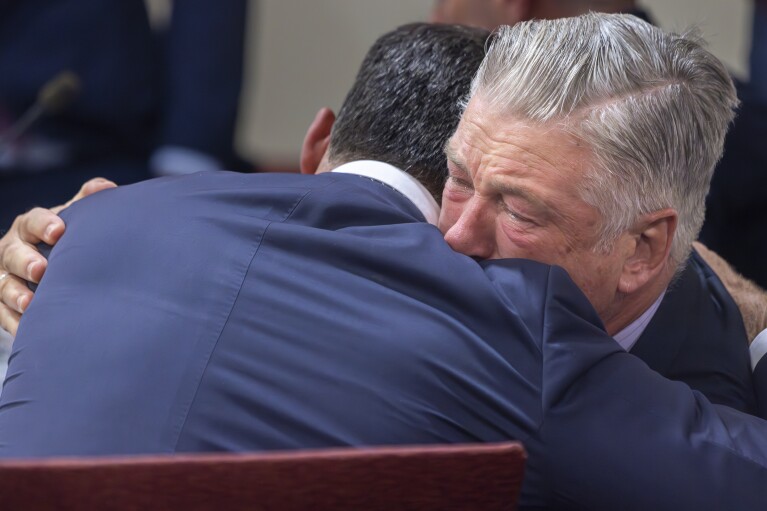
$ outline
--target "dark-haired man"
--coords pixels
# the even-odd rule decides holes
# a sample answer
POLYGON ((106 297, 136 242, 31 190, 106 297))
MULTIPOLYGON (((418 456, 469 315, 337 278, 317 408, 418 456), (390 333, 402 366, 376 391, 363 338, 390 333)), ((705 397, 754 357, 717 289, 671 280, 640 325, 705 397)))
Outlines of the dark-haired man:
MULTIPOLYGON (((96 195, 65 210, 69 231, 55 247, 39 293, 22 322, 0 406, 0 456, 262 449, 347 445, 522 440, 530 454, 521 504, 526 508, 653 509, 701 509, 724 502, 736 509, 752 509, 767 497, 767 425, 761 420, 713 405, 683 384, 665 381, 609 338, 586 298, 561 269, 519 259, 481 263, 450 251, 436 228, 423 221, 431 217, 428 194, 416 180, 387 164, 334 161, 321 134, 328 119, 322 114, 307 137, 305 169, 319 159, 319 170, 337 168, 314 177, 207 174, 145 183, 96 195)), ((408 67, 417 83, 421 72, 431 73, 425 93, 445 94, 433 69, 456 71, 456 52, 478 40, 459 28, 405 27, 381 39, 362 66, 396 66, 425 58, 430 65, 408 67), (391 62, 384 51, 392 43, 406 59, 391 62), (467 39, 461 46, 440 45, 452 36, 467 39)), ((419 117, 407 101, 393 101, 387 114, 419 117)), ((414 120, 394 125, 412 142, 414 120)))
MULTIPOLYGON (((447 177, 441 148, 459 119, 459 102, 482 59, 487 31, 416 23, 383 35, 370 50, 336 121, 328 109, 321 110, 308 131, 302 151, 301 171, 318 176, 209 173, 151 181, 95 194, 62 212, 69 229, 51 254, 49 268, 18 333, 0 405, 0 456, 266 449, 352 444, 380 444, 448 441, 452 422, 429 418, 432 399, 450 399, 442 380, 448 373, 425 368, 445 356, 444 370, 468 363, 453 391, 478 396, 449 404, 469 429, 491 430, 465 411, 496 406, 495 397, 481 389, 486 370, 501 363, 495 372, 528 403, 517 413, 509 402, 503 423, 522 438, 539 411, 537 373, 505 373, 501 367, 511 352, 534 354, 545 333, 515 317, 529 315, 536 324, 545 289, 530 294, 537 307, 506 309, 501 301, 509 281, 525 278, 525 271, 547 276, 552 270, 531 263, 498 283, 473 260, 451 252, 435 225, 439 213, 435 197, 447 177), (515 343, 485 341, 497 330, 514 332, 515 343), (472 297, 465 295, 465 282, 449 282, 444 274, 458 274, 473 283, 472 297), (476 349, 486 353, 475 360, 467 355, 476 349), (48 434, 51 421, 56 421, 56 435, 48 434), (445 343, 443 356, 432 352, 445 343)), ((553 270, 553 276, 578 295, 563 272, 553 270)))
MULTIPOLYGON (((748 345, 767 324, 762 318, 767 310, 764 295, 742 295, 742 278, 737 287, 725 287, 698 252, 694 251, 672 287, 658 290, 644 305, 643 314, 619 328, 608 325, 608 329, 623 346, 665 377, 684 382, 703 393, 714 402, 752 413, 757 413, 749 364, 748 345), (752 313, 753 307, 737 307, 743 303, 756 304, 757 314, 752 313)), ((406 62, 389 52, 393 61, 387 76, 364 77, 377 80, 380 87, 354 88, 349 100, 356 108, 346 108, 343 117, 334 129, 333 160, 381 159, 405 170, 418 179, 424 177, 419 169, 428 163, 431 168, 438 168, 444 158, 434 150, 440 136, 424 137, 417 134, 434 129, 437 136, 446 125, 452 125, 454 116, 454 108, 445 109, 440 101, 429 101, 428 106, 417 104, 429 83, 421 76, 420 82, 408 86, 406 79, 414 62, 406 62), (397 123, 409 123, 414 119, 406 114, 395 119, 387 110, 392 97, 381 93, 387 86, 413 92, 408 95, 399 93, 398 100, 407 103, 401 110, 419 109, 419 121, 405 130, 397 123)), ((639 14, 633 1, 617 0, 572 2, 559 0, 532 2, 525 0, 453 0, 436 3, 434 18, 494 27, 501 23, 514 23, 531 17, 552 18, 572 16, 591 8, 603 11, 630 11, 639 14)), ((8 277, 0 284, 0 294, 14 309, 0 305, 0 324, 14 330, 19 313, 31 298, 29 292, 19 279, 8 277)), ((333 122, 331 112, 322 111, 315 122, 314 138, 321 141, 333 122)), ((551 263, 551 251, 540 245, 537 250, 527 250, 524 257, 551 263)), ((427 178, 420 180, 439 202, 442 190, 441 177, 431 184, 427 178)), ((35 276, 8 268, 9 272, 38 280, 43 261, 38 261, 35 276)), ((9 258, 4 257, 7 243, 4 238, 0 243, 1 269, 9 258)), ((456 92, 465 86, 465 77, 454 76, 456 92)), ((602 272, 591 276, 594 280, 606 278, 602 272)), ((476 248, 465 246, 458 251, 466 252, 476 248)), ((50 217, 39 210, 38 216, 50 217)))

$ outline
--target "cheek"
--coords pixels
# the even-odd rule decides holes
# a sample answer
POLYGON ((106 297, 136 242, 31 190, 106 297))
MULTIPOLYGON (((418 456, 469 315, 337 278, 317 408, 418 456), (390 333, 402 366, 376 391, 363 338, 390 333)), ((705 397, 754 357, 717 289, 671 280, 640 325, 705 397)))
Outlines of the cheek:
POLYGON ((575 258, 562 265, 568 272, 573 280, 584 293, 595 308, 600 314, 604 311, 604 307, 609 304, 613 296, 613 292, 617 285, 615 269, 611 263, 596 256, 575 258))
POLYGON ((550 239, 546 232, 538 228, 505 218, 501 218, 497 221, 496 236, 499 256, 503 258, 523 258, 554 265, 562 258, 556 242, 550 239))

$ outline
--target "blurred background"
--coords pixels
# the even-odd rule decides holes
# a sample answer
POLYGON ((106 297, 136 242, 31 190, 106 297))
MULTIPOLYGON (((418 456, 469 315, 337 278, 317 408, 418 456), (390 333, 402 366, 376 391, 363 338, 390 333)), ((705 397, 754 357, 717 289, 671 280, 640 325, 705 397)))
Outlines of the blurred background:
MULTIPOLYGON (((403 23, 427 19, 434 0, 262 0, 249 2, 244 78, 235 144, 242 155, 267 167, 296 168, 298 159, 298 150, 305 131, 317 110, 324 105, 337 111, 367 49, 379 35, 403 23)), ((639 2, 663 28, 679 31, 694 25, 699 26, 714 53, 724 61, 736 77, 747 78, 748 49, 751 35, 752 0, 644 0, 639 2)), ((148 0, 153 13, 160 15, 167 11, 168 0, 148 0)))

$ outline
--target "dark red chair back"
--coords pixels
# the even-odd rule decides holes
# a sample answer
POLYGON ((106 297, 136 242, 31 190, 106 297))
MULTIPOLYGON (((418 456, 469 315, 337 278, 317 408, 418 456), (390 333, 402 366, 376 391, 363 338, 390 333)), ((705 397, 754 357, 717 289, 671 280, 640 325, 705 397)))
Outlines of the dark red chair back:
POLYGON ((523 447, 517 443, 381 448, 355 448, 254 454, 190 455, 49 459, 0 462, 0 507, 4 510, 112 510, 116 511, 237 510, 321 511, 340 510, 507 510, 515 509, 526 457, 523 447))
POLYGON ((278 510, 282 511, 379 510, 433 510, 457 509, 493 511, 515 509, 525 462, 525 450, 517 443, 500 444, 320 450, 270 453, 42 459, 25 461, 7 461, 0 463, 0 508, 11 510, 186 510, 278 510))

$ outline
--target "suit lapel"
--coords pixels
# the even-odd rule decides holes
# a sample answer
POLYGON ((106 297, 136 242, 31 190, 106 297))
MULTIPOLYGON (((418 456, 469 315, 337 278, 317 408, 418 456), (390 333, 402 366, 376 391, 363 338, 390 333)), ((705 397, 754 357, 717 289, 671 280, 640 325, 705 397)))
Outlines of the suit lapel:
POLYGON ((692 320, 695 302, 700 299, 693 291, 694 283, 694 277, 688 265, 666 293, 657 311, 635 345, 630 352, 643 360, 652 369, 662 374, 668 374, 677 356, 689 335, 689 331, 686 326, 687 322, 692 320))

